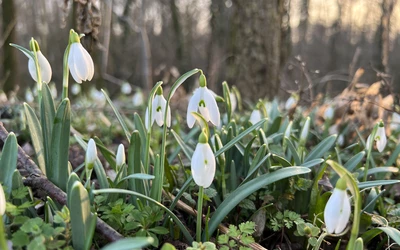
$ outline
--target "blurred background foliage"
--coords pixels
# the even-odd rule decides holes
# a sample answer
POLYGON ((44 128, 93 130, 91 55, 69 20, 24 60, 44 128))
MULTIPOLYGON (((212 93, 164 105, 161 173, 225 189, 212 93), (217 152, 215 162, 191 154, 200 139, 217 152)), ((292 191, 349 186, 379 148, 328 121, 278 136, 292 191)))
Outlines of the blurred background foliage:
POLYGON ((27 46, 31 36, 38 40, 43 52, 53 67, 53 80, 60 90, 62 79, 62 59, 68 39, 69 29, 74 29, 86 35, 82 41, 95 60, 95 80, 88 84, 83 84, 82 88, 95 84, 97 88, 106 87, 113 95, 125 81, 148 92, 156 81, 162 80, 169 85, 181 74, 193 68, 202 68, 206 74, 209 86, 219 94, 222 90, 221 81, 227 80, 229 84, 237 86, 244 97, 255 102, 258 98, 279 96, 287 97, 290 93, 312 85, 314 90, 305 93, 304 99, 312 103, 316 93, 327 93, 331 96, 341 92, 350 82, 358 68, 364 68, 364 74, 359 78, 359 82, 370 84, 387 76, 392 76, 389 81, 398 93, 399 61, 400 2, 394 0, 251 0, 247 1, 233 0, 91 0, 1 0, 0 39, 0 85, 6 93, 23 95, 26 88, 36 85, 29 76, 26 56, 7 45, 11 42, 27 46))

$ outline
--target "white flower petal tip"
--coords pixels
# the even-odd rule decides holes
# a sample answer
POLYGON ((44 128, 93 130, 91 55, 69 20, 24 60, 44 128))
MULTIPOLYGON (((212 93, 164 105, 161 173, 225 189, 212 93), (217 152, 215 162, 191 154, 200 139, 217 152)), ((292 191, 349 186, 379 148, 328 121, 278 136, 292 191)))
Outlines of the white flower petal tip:
POLYGON ((220 122, 220 114, 216 100, 211 91, 206 87, 198 87, 194 92, 192 97, 190 98, 187 113, 187 123, 190 129, 192 128, 196 120, 192 113, 199 111, 202 116, 204 117, 207 122, 211 121, 214 126, 219 126, 220 122))
MULTIPOLYGON (((374 140, 376 141, 376 146, 379 152, 383 152, 383 151, 385 148, 387 143, 387 139, 385 130, 384 126, 378 126, 375 136, 374 140)), ((371 144, 373 140, 371 135, 369 135, 366 142, 366 149, 368 150, 371 146, 371 144)))
MULTIPOLYGON (((166 104, 167 102, 163 95, 160 95, 156 94, 152 102, 152 110, 150 120, 150 125, 149 122, 149 112, 147 107, 146 111, 145 120, 145 125, 146 129, 149 129, 153 124, 155 120, 157 124, 160 127, 164 125, 164 118, 166 110, 166 104)), ((167 122, 167 127, 171 127, 171 110, 169 104, 168 106, 168 110, 166 124, 167 122)))
POLYGON ((85 164, 88 165, 94 164, 94 163, 97 158, 97 151, 96 144, 93 139, 90 139, 88 143, 86 153, 85 164))
POLYGON ((192 157, 191 164, 191 169, 193 178, 196 184, 205 188, 208 188, 212 183, 214 179, 216 168, 215 156, 214 155, 209 144, 207 143, 198 143, 192 157))
POLYGON ((118 147, 117 153, 116 156, 116 166, 119 167, 123 166, 123 163, 124 165, 126 161, 125 150, 123 143, 122 145, 121 143, 118 147))
POLYGON ((376 137, 375 136, 376 141, 376 145, 379 152, 382 152, 384 149, 387 143, 387 139, 384 126, 379 126, 377 130, 376 137))
POLYGON ((93 78, 94 72, 94 64, 92 59, 90 55, 82 45, 81 43, 75 42, 70 45, 70 49, 68 57, 68 66, 70 70, 72 76, 74 80, 78 83, 82 83, 82 81, 89 81, 93 78))
MULTIPOLYGON (((6 203, 5 194, 1 184, 0 185, 0 216, 4 215, 6 208, 6 203)), ((0 219, 2 219, 1 217, 0 219)))
POLYGON ((256 110, 252 110, 254 111, 252 112, 249 120, 253 125, 260 121, 261 119, 261 113, 257 108, 256 110))
POLYGON ((326 205, 324 212, 324 219, 328 233, 333 234, 340 234, 346 227, 348 223, 350 217, 351 211, 351 207, 349 198, 347 194, 346 190, 342 190, 337 188, 335 188, 333 192, 326 205))
MULTIPOLYGON (((51 81, 52 75, 52 70, 50 64, 44 55, 43 55, 41 51, 37 52, 38 63, 40 71, 41 77, 42 82, 48 83, 51 81)), ((28 64, 28 66, 29 72, 33 80, 37 82, 37 74, 36 69, 35 62, 33 58, 29 57, 28 64)))

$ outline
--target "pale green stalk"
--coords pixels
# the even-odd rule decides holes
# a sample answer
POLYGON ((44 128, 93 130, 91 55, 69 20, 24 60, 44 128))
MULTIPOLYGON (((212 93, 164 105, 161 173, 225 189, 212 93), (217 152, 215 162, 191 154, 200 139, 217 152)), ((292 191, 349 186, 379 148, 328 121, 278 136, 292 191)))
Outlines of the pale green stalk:
POLYGON ((68 58, 70 49, 70 45, 68 45, 65 51, 63 59, 63 86, 62 95, 62 99, 64 99, 68 97, 68 93, 69 75, 68 58))
MULTIPOLYGON (((38 88, 39 106, 40 108, 40 104, 42 96, 42 84, 41 73, 38 60, 37 52, 35 48, 34 47, 33 52, 35 65, 37 78, 38 88)), ((35 41, 32 37, 31 42, 33 42, 34 44, 35 41)))
POLYGON ((166 122, 167 120, 167 116, 169 108, 169 104, 172 97, 176 90, 186 79, 200 71, 202 74, 202 71, 198 69, 194 69, 182 75, 179 79, 178 77, 177 81, 173 85, 166 100, 166 107, 164 117, 163 119, 164 121, 161 150, 160 158, 160 164, 158 168, 154 170, 154 174, 156 177, 153 182, 153 186, 151 190, 151 197, 157 201, 161 201, 162 190, 162 186, 164 178, 165 153, 166 144, 167 130, 166 122))
MULTIPOLYGON (((371 135, 371 139, 369 147, 367 150, 367 158, 365 166, 364 173, 363 181, 365 182, 367 179, 367 173, 369 169, 370 160, 371 156, 371 153, 375 139, 376 131, 377 133, 378 124, 376 124, 373 129, 371 135)), ((367 140, 368 142, 368 139, 367 140)))
POLYGON ((204 187, 200 186, 199 188, 198 197, 197 216, 196 233, 196 240, 197 242, 201 242, 201 238, 202 220, 202 211, 203 201, 204 191, 204 187))
POLYGON ((6 234, 4 228, 5 226, 3 220, 3 216, 0 216, 0 249, 8 249, 7 241, 5 235, 6 237, 6 234))

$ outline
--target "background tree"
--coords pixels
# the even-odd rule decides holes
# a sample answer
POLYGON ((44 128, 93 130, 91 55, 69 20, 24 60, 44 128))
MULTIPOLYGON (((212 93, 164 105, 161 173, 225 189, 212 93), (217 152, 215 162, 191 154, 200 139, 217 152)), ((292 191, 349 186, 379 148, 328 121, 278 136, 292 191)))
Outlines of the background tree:
POLYGON ((17 18, 16 9, 15 5, 14 0, 8 0, 6 1, 2 0, 2 35, 0 41, 0 45, 3 49, 3 76, 0 81, 0 83, 3 82, 3 88, 4 92, 8 94, 12 91, 16 90, 18 86, 19 80, 17 56, 17 51, 13 48, 8 45, 8 44, 16 41, 16 30, 17 18))

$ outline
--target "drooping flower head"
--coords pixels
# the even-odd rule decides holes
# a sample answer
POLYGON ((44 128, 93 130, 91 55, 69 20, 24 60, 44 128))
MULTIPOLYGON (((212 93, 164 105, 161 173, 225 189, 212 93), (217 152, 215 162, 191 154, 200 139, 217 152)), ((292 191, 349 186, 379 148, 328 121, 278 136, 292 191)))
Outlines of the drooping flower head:
POLYGON ((193 178, 196 184, 205 188, 207 188, 210 186, 214 179, 216 167, 215 157, 213 151, 208 143, 208 139, 206 133, 202 132, 199 137, 199 141, 196 147, 191 160, 191 170, 193 178))
POLYGON ((307 139, 309 133, 310 123, 310 117, 307 117, 302 129, 300 135, 299 141, 304 145, 307 139))
POLYGON ((285 103, 285 109, 287 110, 291 109, 296 106, 299 99, 299 96, 295 93, 293 93, 287 100, 285 103))
POLYGON ((378 151, 381 152, 383 151, 387 143, 387 139, 386 135, 383 121, 382 120, 378 123, 378 127, 375 134, 375 136, 372 140, 372 135, 369 135, 366 142, 366 149, 369 149, 373 140, 375 140, 378 151))
POLYGON ((82 83, 82 81, 89 81, 93 78, 94 72, 94 64, 92 59, 90 55, 82 45, 80 42, 80 36, 75 31, 71 29, 69 39, 69 45, 68 64, 71 74, 74 80, 78 83, 82 83))
POLYGON ((328 233, 333 233, 338 234, 342 232, 346 227, 350 217, 351 211, 351 207, 349 198, 347 194, 346 189, 347 188, 345 179, 341 178, 337 181, 335 188, 326 205, 324 212, 324 219, 328 233))
MULTIPOLYGON (((34 39, 32 38, 30 42, 30 49, 34 55, 35 51, 36 53, 38 62, 39 70, 42 82, 49 83, 51 80, 52 74, 52 70, 50 64, 46 58, 42 53, 39 46, 38 42, 34 39)), ((38 82, 35 61, 32 57, 26 54, 29 58, 28 62, 28 66, 29 72, 34 81, 38 82)))
MULTIPOLYGON (((155 120, 158 125, 158 126, 162 126, 164 123, 164 115, 166 111, 166 104, 167 102, 163 95, 163 91, 161 87, 161 85, 157 90, 156 94, 152 102, 152 110, 150 120, 150 127, 149 124, 149 111, 148 107, 146 110, 145 117, 145 125, 146 129, 149 129, 153 124, 155 120)), ((166 123, 167 127, 171 127, 171 110, 168 104, 167 121, 166 119, 167 125, 166 123)))
POLYGON ((200 87, 195 90, 192 97, 190 98, 187 113, 187 123, 190 129, 194 124, 196 119, 192 114, 192 112, 196 112, 199 110, 201 114, 207 122, 210 121, 216 126, 219 126, 220 120, 220 113, 215 98, 207 87, 206 79, 204 74, 201 74, 199 79, 200 87))
POLYGON ((324 114, 324 119, 327 120, 331 120, 333 119, 335 110, 334 109, 332 105, 330 105, 325 109, 324 114))

